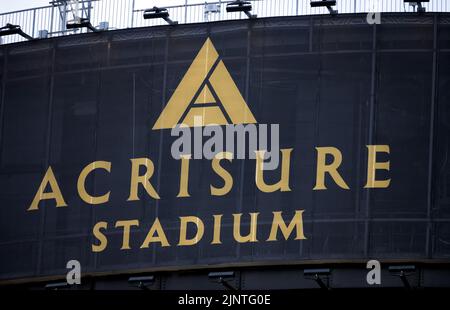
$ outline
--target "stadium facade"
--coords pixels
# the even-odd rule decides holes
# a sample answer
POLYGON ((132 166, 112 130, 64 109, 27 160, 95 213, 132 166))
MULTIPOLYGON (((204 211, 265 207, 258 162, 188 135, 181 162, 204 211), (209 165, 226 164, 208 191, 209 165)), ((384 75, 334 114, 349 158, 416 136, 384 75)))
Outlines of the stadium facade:
POLYGON ((141 278, 150 289, 221 289, 223 284, 239 289, 271 289, 371 287, 366 280, 368 260, 381 262, 381 287, 446 287, 450 285, 450 135, 450 15, 446 13, 384 13, 379 24, 368 24, 366 14, 352 14, 278 17, 130 29, 66 36, 0 46, 1 111, 0 212, 0 284, 40 289, 65 280, 69 260, 81 262, 82 289, 134 288, 130 280, 141 278), (280 163, 276 170, 263 170, 257 159, 217 158, 211 159, 173 158, 171 151, 175 139, 170 128, 182 122, 193 130, 203 131, 211 125, 279 124, 280 163), (204 116, 200 126, 194 124, 195 116, 204 116))

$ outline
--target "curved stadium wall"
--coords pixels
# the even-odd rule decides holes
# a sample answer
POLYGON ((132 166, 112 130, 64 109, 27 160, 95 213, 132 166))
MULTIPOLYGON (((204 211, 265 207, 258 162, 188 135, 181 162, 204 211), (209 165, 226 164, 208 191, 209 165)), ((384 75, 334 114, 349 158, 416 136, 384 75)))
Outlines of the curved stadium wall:
MULTIPOLYGON (((0 186, 0 279, 2 283, 40 287, 49 281, 65 278, 66 263, 73 258, 81 262, 83 276, 97 288, 126 287, 129 274, 152 273, 159 280, 153 285, 163 289, 190 288, 221 288, 206 277, 210 270, 235 270, 235 285, 246 289, 316 287, 315 282, 303 278, 302 269, 320 265, 330 268, 334 286, 342 287, 367 286, 365 263, 370 259, 379 259, 384 266, 397 263, 417 266, 412 282, 418 286, 449 286, 450 228, 449 102, 450 98, 450 15, 442 13, 410 14, 384 14, 380 25, 368 25, 364 14, 270 18, 132 29, 85 34, 0 46, 1 113, 0 186), (180 195, 182 163, 171 157, 172 138, 170 129, 153 129, 154 125, 208 39, 258 124, 279 124, 280 149, 290 149, 288 189, 264 192, 255 181, 255 159, 221 161, 220 165, 230 174, 234 182, 227 194, 211 195, 211 186, 222 187, 225 181, 212 167, 211 159, 190 160, 187 184, 189 195, 180 195), (349 189, 329 174, 325 174, 326 189, 317 190, 319 148, 337 149, 343 159, 337 171, 349 189), (138 199, 130 199, 133 160, 147 157, 154 167, 153 175, 141 167, 135 172, 147 176, 159 199, 138 185, 138 199), (111 195, 105 203, 94 205, 83 200, 77 186, 82 169, 96 161, 110 162, 110 169, 96 169, 85 178, 84 187, 91 196, 111 195), (181 217, 197 217, 204 225, 204 235, 193 245, 180 244, 181 217), (286 239, 279 230, 276 240, 268 241, 274 222, 274 212, 280 212, 287 225, 296 213, 301 215, 302 235, 293 230, 286 239), (374 171, 376 180, 390 180, 389 186, 368 188, 369 146, 378 146, 375 162, 390 164, 374 171), (169 246, 160 240, 142 247, 157 218, 169 246), (236 215, 240 215, 240 232, 243 237, 252 231, 251 214, 257 214, 254 239, 236 240, 236 215), (48 180, 53 176, 65 203, 41 194, 58 191, 48 180), (217 225, 214 215, 221 215, 220 242, 215 244, 217 225), (131 225, 128 235, 123 226, 126 221, 131 225), (31 207, 38 195, 38 205, 31 207)), ((280 180, 281 168, 264 172, 264 183, 274 184, 280 180)), ((183 231, 188 239, 198 232, 198 220, 193 221, 183 231)), ((391 276, 384 286, 402 286, 400 279, 391 276)), ((212 89, 216 97, 226 105, 226 92, 212 89)), ((337 153, 327 153, 325 165, 337 160, 337 153)), ((183 94, 177 107, 187 108, 183 94)), ((215 86, 226 89, 225 82, 219 80, 215 86)))

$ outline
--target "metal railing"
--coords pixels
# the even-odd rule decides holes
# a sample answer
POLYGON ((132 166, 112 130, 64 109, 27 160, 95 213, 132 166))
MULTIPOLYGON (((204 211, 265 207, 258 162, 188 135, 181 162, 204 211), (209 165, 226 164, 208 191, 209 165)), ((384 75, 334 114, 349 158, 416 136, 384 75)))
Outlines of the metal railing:
MULTIPOLYGON (((92 25, 96 26, 103 22, 108 22, 108 29, 119 29, 163 25, 165 21, 158 19, 143 20, 143 9, 136 9, 136 0, 78 0, 77 8, 74 8, 74 1, 64 0, 62 1, 53 1, 51 5, 0 14, 0 27, 10 24, 19 25, 24 32, 33 37, 46 36, 51 37, 81 33, 89 31, 85 29, 66 30, 66 22, 77 16, 89 18, 92 25)), ((181 23, 189 23, 208 22, 248 18, 242 13, 226 13, 226 5, 233 1, 205 1, 198 3, 202 0, 185 0, 185 5, 165 6, 170 14, 170 18, 181 23)), ((252 4, 252 13, 260 17, 287 16, 321 14, 328 14, 328 10, 324 8, 311 8, 309 0, 250 0, 252 4)), ((402 0, 337 0, 336 9, 341 13, 385 12, 413 12, 414 8, 402 0)), ((450 12, 450 0, 432 0, 423 4, 427 11, 438 12, 450 12)), ((0 43, 6 44, 26 40, 18 35, 2 36, 0 43)), ((152 5, 158 4, 158 0, 152 1, 152 5)))

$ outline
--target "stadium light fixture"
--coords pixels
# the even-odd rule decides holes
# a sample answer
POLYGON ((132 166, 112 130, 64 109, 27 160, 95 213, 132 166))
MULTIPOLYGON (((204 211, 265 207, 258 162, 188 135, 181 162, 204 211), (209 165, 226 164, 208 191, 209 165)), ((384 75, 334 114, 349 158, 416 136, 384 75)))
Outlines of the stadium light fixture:
POLYGON ((15 25, 8 23, 3 27, 0 27, 0 37, 4 36, 17 34, 23 37, 28 40, 33 40, 33 37, 32 37, 24 32, 23 31, 19 25, 15 25))
POLYGON ((130 277, 128 280, 129 284, 136 287, 140 288, 142 290, 149 290, 149 286, 153 285, 155 281, 155 277, 152 275, 148 275, 150 276, 142 276, 130 277))
POLYGON ((99 30, 94 27, 91 23, 89 19, 85 18, 76 18, 75 20, 71 21, 66 24, 66 29, 72 29, 87 28, 93 32, 98 32, 99 30))
POLYGON ((327 268, 324 268, 320 269, 305 269, 304 272, 304 276, 305 278, 314 280, 319 286, 321 288, 325 290, 330 290, 329 286, 329 282, 328 280, 331 273, 331 270, 327 268), (326 284, 325 282, 323 278, 327 279, 326 280, 326 284))
POLYGON ((160 18, 164 19, 167 23, 171 25, 175 25, 178 24, 178 21, 172 21, 169 17, 169 13, 167 9, 165 8, 161 8, 154 6, 153 8, 147 9, 144 11, 143 18, 146 19, 155 19, 160 18))
POLYGON ((422 6, 422 2, 430 3, 429 2, 429 0, 404 0, 405 3, 408 3, 417 5, 417 11, 418 13, 422 13, 426 12, 426 11, 425 7, 422 6))
POLYGON ((67 282, 52 282, 54 283, 49 283, 45 285, 45 289, 48 290, 57 290, 65 288, 68 288, 69 286, 67 282))
POLYGON ((338 10, 334 10, 332 7, 336 5, 336 0, 320 0, 316 1, 312 1, 311 0, 310 5, 312 8, 319 7, 327 7, 328 10, 331 15, 335 15, 338 14, 338 10))
POLYGON ((234 271, 226 271, 224 272, 210 272, 208 275, 209 278, 221 284, 227 289, 233 291, 237 291, 237 289, 230 284, 226 279, 228 279, 229 280, 234 278, 236 276, 235 275, 234 271))
POLYGON ((411 289, 411 286, 407 278, 408 276, 414 274, 416 269, 415 265, 397 265, 395 266, 389 266, 388 269, 390 273, 394 276, 399 276, 403 284, 407 289, 411 289))
POLYGON ((257 17, 257 15, 255 14, 251 14, 250 11, 252 10, 252 6, 250 2, 240 0, 236 0, 227 4, 226 9, 227 13, 236 12, 243 12, 248 18, 252 19, 257 17))

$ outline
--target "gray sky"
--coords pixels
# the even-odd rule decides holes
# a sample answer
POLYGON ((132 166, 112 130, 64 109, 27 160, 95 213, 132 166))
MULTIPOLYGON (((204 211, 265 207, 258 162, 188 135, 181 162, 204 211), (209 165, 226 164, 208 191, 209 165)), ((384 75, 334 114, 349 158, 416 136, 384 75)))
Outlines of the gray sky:
MULTIPOLYGON (((30 8, 44 6, 49 5, 50 0, 0 0, 0 13, 30 8)), ((144 8, 153 7, 154 5, 163 6, 183 4, 186 0, 136 0, 136 8, 144 8)), ((191 3, 195 3, 204 2, 204 0, 187 0, 191 3)), ((109 1, 107 0, 101 0, 104 1, 109 1)))
POLYGON ((48 4, 50 0, 0 0, 0 12, 6 12, 24 9, 27 8, 39 6, 44 6, 48 4))

